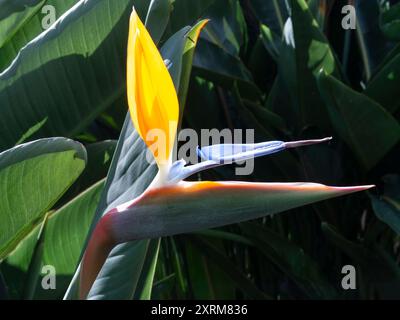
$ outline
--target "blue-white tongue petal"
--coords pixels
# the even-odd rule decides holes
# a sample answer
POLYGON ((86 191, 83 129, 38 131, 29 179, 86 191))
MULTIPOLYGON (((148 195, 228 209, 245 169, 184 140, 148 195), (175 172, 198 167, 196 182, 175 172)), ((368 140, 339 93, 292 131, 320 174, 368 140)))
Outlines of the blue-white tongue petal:
POLYGON ((169 173, 169 182, 174 183, 184 179, 191 175, 204 170, 215 167, 236 162, 239 162, 258 157, 278 152, 288 148, 292 148, 319 143, 331 140, 331 136, 327 138, 312 140, 305 140, 290 142, 276 141, 272 141, 253 144, 221 144, 208 146, 201 148, 197 148, 198 156, 204 161, 193 165, 186 166, 186 162, 183 160, 179 160, 174 163, 169 173))
POLYGON ((235 162, 239 162, 253 158, 266 155, 273 153, 278 152, 285 149, 285 143, 281 141, 271 141, 267 142, 253 144, 222 144, 207 146, 200 149, 199 147, 197 150, 198 156, 203 160, 212 160, 219 163, 223 164, 227 164, 235 162))

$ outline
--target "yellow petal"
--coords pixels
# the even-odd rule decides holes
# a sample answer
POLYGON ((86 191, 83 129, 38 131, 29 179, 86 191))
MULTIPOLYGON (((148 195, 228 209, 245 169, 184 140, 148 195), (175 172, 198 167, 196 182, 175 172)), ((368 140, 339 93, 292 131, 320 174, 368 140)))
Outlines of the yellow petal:
POLYGON ((159 167, 169 162, 175 138, 179 113, 178 99, 172 79, 157 48, 148 32, 134 9, 130 19, 128 46, 127 69, 127 85, 128 101, 131 118, 135 127, 139 134, 153 153, 159 167))

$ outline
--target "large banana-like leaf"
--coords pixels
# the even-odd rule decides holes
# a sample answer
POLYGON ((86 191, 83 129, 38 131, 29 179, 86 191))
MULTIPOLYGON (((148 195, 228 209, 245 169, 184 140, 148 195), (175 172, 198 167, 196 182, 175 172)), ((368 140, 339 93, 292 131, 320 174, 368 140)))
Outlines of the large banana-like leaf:
POLYGON ((31 231, 34 226, 78 177, 85 167, 86 159, 86 152, 82 144, 63 138, 48 138, 17 146, 0 154, 0 260, 4 258, 27 233, 31 231))
POLYGON ((20 49, 26 45, 30 41, 45 30, 43 26, 48 27, 49 19, 54 17, 56 19, 80 0, 24 0, 20 1, 10 0, 6 0, 2 5, 0 12, 9 15, 3 22, 8 24, 13 23, 13 28, 8 30, 1 25, 0 28, 7 32, 7 37, 3 39, 5 44, 1 45, 1 38, 0 41, 0 72, 4 70, 12 61, 17 55, 20 49), (49 8, 55 9, 52 12, 48 11, 49 8), (4 6, 7 6, 6 10, 2 10, 4 6))
POLYGON ((25 1, 21 2, 11 1, 7 0, 0 3, 0 49, 15 33, 40 7, 44 2, 44 0, 25 1))
POLYGON ((58 19, 55 24, 30 42, 23 48, 10 66, 0 74, 0 111, 2 115, 0 119, 0 150, 14 145, 27 130, 47 117, 47 121, 32 138, 44 136, 71 136, 80 132, 102 111, 125 93, 125 57, 129 15, 133 4, 137 4, 137 12, 143 12, 149 1, 118 0, 89 0, 79 2, 58 19))
MULTIPOLYGON (((40 266, 49 265, 54 266, 56 273, 56 286, 55 290, 45 290, 41 287, 40 282, 35 285, 32 291, 36 294, 32 297, 40 299, 56 299, 62 297, 73 275, 76 266, 79 261, 79 256, 96 209, 104 185, 104 181, 100 181, 85 191, 61 208, 50 215, 45 225, 42 237, 43 247, 42 254, 39 258, 40 266)), ((18 246, 7 258, 1 266, 1 269, 6 281, 9 291, 10 296, 17 299, 26 298, 25 294, 27 285, 26 280, 30 276, 28 268, 32 258, 38 252, 35 252, 35 245, 38 237, 40 226, 37 226, 18 246)))

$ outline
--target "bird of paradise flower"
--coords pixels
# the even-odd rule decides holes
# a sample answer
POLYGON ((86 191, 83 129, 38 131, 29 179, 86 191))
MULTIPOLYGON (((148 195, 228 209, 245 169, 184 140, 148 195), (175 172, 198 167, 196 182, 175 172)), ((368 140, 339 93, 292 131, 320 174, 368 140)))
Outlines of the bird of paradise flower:
POLYGON ((80 298, 85 299, 111 249, 118 244, 139 239, 154 238, 221 226, 261 217, 330 198, 368 189, 374 186, 333 187, 314 183, 269 183, 214 181, 189 182, 183 180, 196 172, 229 163, 236 162, 281 151, 285 149, 324 142, 331 138, 290 142, 274 141, 255 144, 238 144, 214 145, 198 149, 198 155, 205 161, 192 165, 186 165, 184 160, 172 161, 172 150, 177 130, 179 115, 179 108, 177 96, 171 77, 157 48, 134 9, 130 19, 127 59, 127 89, 130 114, 135 128, 153 154, 158 167, 158 173, 151 184, 140 196, 109 211, 100 219, 93 231, 83 257, 80 275, 79 294, 80 298), (165 151, 151 149, 153 140, 149 140, 149 134, 154 128, 165 133, 165 151))

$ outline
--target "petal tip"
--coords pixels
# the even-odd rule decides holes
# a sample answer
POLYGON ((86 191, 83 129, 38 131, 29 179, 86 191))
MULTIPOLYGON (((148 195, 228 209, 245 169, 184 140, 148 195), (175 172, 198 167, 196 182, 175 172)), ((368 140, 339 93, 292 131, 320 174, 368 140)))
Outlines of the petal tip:
POLYGON ((357 190, 359 191, 367 190, 373 188, 374 188, 377 186, 375 185, 362 185, 364 186, 354 187, 359 189, 357 190))
POLYGON ((206 27, 204 26, 206 25, 212 20, 208 18, 204 19, 201 21, 201 27, 200 28, 206 27))
POLYGON ((377 187, 374 185, 360 185, 362 186, 357 186, 339 187, 334 187, 344 192, 349 193, 364 191, 372 188, 377 187))
POLYGON ((333 139, 331 135, 330 137, 326 137, 321 139, 301 140, 297 141, 287 142, 284 143, 285 148, 295 148, 297 147, 310 145, 317 144, 329 141, 333 139))
POLYGON ((137 12, 134 5, 133 7, 132 5, 132 10, 130 15, 130 19, 135 18, 137 16, 137 12))

